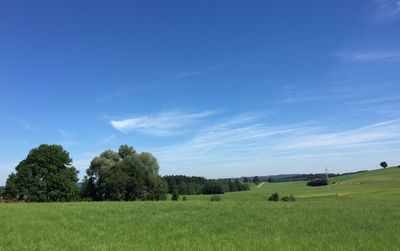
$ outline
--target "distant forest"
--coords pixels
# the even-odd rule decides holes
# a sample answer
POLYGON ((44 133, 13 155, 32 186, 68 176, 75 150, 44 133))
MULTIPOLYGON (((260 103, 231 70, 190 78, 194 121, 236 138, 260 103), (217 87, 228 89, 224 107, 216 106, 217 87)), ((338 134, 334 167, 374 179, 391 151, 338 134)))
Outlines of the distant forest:
POLYGON ((204 194, 221 194, 225 192, 233 192, 240 191, 249 190, 249 184, 243 182, 238 179, 227 179, 207 180, 206 178, 202 177, 178 175, 171 175, 167 176, 164 176, 163 179, 168 185, 168 192, 171 193, 175 190, 177 190, 179 194, 185 195, 204 194))
MULTIPOLYGON (((307 181, 319 178, 324 178, 326 175, 326 173, 315 173, 313 174, 282 174, 278 175, 262 176, 258 176, 259 180, 263 182, 275 183, 278 182, 299 181, 307 181)), ((328 178, 346 175, 364 172, 368 171, 366 170, 361 170, 363 171, 350 172, 338 174, 339 173, 328 173, 328 178)), ((254 178, 252 177, 242 177, 239 179, 244 180, 251 180, 254 178)))

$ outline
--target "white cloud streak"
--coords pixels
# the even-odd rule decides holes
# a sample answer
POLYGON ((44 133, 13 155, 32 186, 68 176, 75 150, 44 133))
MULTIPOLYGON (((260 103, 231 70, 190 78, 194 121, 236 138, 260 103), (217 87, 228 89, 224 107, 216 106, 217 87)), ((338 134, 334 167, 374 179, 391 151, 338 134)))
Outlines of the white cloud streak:
POLYGON ((359 128, 335 133, 320 133, 291 138, 282 144, 283 149, 304 148, 308 149, 313 148, 328 148, 326 147, 343 148, 358 147, 370 144, 383 143, 386 141, 395 139, 400 140, 400 120, 393 120, 374 124, 359 128))
POLYGON ((348 58, 350 61, 365 62, 375 61, 388 60, 400 60, 400 51, 377 51, 375 52, 362 52, 354 53, 349 55, 348 58))
POLYGON ((6 122, 10 123, 17 124, 24 128, 25 130, 30 131, 34 129, 31 125, 24 120, 22 119, 12 117, 7 115, 1 114, 0 115, 0 120, 4 120, 6 122))
POLYGON ((341 52, 337 54, 338 57, 345 62, 362 63, 375 62, 379 62, 388 61, 386 62, 395 61, 399 61, 400 59, 400 51, 395 49, 393 50, 388 49, 386 50, 376 50, 372 49, 370 50, 362 50, 358 51, 354 50, 349 50, 341 52))
POLYGON ((370 11, 373 13, 374 18, 376 22, 381 23, 382 23, 396 19, 400 17, 400 1, 398 0, 373 0, 369 6, 370 11))
POLYGON ((106 137, 105 137, 98 142, 97 145, 102 145, 107 144, 115 140, 116 138, 116 136, 114 135, 110 135, 106 137))
POLYGON ((152 116, 143 116, 133 117, 125 119, 119 120, 111 120, 110 122, 113 127, 118 130, 124 133, 135 132, 143 133, 156 136, 167 136, 179 133, 179 130, 193 124, 197 123, 206 118, 217 114, 219 111, 214 110, 212 111, 206 111, 198 113, 165 112, 152 116))
POLYGON ((376 98, 364 99, 351 102, 350 104, 355 105, 356 105, 375 104, 393 102, 395 102, 400 100, 400 95, 395 95, 397 96, 388 96, 376 98))
POLYGON ((217 177, 218 170, 223 170, 221 173, 235 173, 235 169, 240 170, 242 175, 248 169, 254 171, 270 167, 269 171, 265 169, 264 173, 271 173, 271 167, 276 169, 277 163, 283 162, 289 165, 296 166, 296 159, 306 156, 329 156, 335 159, 339 156, 360 155, 360 152, 375 152, 383 153, 389 151, 387 145, 400 145, 400 120, 387 121, 338 132, 323 132, 321 126, 297 125, 276 127, 267 125, 248 118, 248 116, 241 115, 224 122, 202 129, 191 138, 184 142, 163 147, 153 150, 163 169, 173 173, 201 174, 208 168, 208 173, 217 177))

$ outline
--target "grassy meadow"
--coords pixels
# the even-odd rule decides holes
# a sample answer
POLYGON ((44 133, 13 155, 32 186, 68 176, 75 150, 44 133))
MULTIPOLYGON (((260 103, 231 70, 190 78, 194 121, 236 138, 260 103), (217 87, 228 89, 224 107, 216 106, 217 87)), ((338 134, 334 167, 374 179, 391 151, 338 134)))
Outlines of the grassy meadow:
POLYGON ((210 195, 187 196, 188 201, 136 202, 84 202, 62 203, 0 203, 0 250, 400 250, 400 168, 389 168, 332 178, 335 184, 323 187, 308 187, 305 182, 266 183, 259 188, 253 187, 248 191, 223 194, 221 202, 209 202, 210 195), (296 202, 270 202, 266 200, 272 192, 278 192, 281 196, 292 194, 298 198, 296 202))

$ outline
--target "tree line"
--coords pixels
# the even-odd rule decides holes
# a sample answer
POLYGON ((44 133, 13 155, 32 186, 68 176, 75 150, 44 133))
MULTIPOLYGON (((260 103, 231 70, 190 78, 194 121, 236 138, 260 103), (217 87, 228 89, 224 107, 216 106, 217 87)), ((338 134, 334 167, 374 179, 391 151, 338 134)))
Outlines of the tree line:
POLYGON ((120 146, 117 152, 110 150, 106 150, 92 160, 81 183, 78 183, 78 171, 72 164, 69 154, 62 146, 42 144, 28 153, 27 157, 16 166, 15 171, 9 175, 5 187, 0 187, 0 199, 4 198, 10 201, 46 202, 57 201, 90 200, 96 201, 119 200, 131 201, 140 200, 165 200, 168 193, 188 194, 220 194, 226 192, 241 191, 249 189, 249 185, 237 180, 225 179, 211 180, 201 177, 192 177, 180 175, 160 177, 158 160, 151 154, 146 152, 138 153, 134 148, 127 145, 120 146))
POLYGON ((225 192, 233 192, 240 191, 249 190, 249 184, 238 180, 239 179, 213 179, 209 180, 203 177, 190 176, 178 175, 169 175, 162 178, 167 183, 168 187, 168 192, 172 193, 176 190, 179 194, 183 195, 206 194, 222 194, 225 192))
POLYGON ((192 176, 176 175, 168 175, 163 177, 163 179, 167 184, 168 189, 168 193, 172 193, 176 190, 179 194, 184 195, 188 195, 201 194, 205 185, 207 181, 207 179, 203 177, 192 176))

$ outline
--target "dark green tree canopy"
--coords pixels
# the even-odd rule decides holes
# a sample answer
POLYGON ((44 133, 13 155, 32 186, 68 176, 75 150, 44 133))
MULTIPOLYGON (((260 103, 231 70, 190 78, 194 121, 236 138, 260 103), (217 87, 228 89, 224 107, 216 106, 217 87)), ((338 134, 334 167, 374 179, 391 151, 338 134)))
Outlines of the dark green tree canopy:
POLYGON ((163 177, 163 180, 167 182, 168 186, 168 193, 172 193, 174 189, 178 189, 179 194, 183 195, 196 194, 201 194, 202 192, 203 187, 207 180, 203 177, 190 176, 180 175, 168 175, 163 177))
POLYGON ((3 198, 5 194, 5 188, 2 186, 0 186, 0 201, 2 197, 3 198))
POLYGON ((226 179, 208 180, 203 177, 190 176, 180 175, 167 175, 162 178, 167 182, 168 186, 168 192, 172 194, 175 188, 180 195, 187 195, 196 194, 209 193, 213 194, 214 192, 213 187, 217 186, 214 184, 218 183, 218 188, 219 194, 223 190, 225 192, 233 192, 240 191, 249 190, 249 184, 242 182, 237 179, 234 180, 230 179, 226 179), (212 185, 209 185, 211 181, 212 185), (220 189, 222 186, 222 190, 220 189))
POLYGON ((36 201, 40 202, 47 201, 69 201, 76 198, 78 192, 77 183, 78 179, 77 175, 78 171, 72 166, 72 160, 69 156, 69 153, 63 149, 61 145, 50 145, 44 144, 31 150, 26 158, 19 163, 16 168, 16 174, 12 173, 9 177, 6 183, 6 195, 10 198, 22 198, 31 201, 36 201))
POLYGON ((260 183, 260 180, 258 176, 255 176, 253 179, 253 183, 258 184, 260 183))
POLYGON ((386 168, 388 165, 386 161, 384 161, 380 163, 380 165, 382 168, 386 168))
POLYGON ((279 201, 279 194, 278 193, 274 193, 267 199, 270 201, 279 201))
POLYGON ((119 149, 118 153, 120 157, 120 158, 124 159, 125 158, 128 156, 135 154, 137 152, 132 148, 134 147, 130 147, 127 145, 121 145, 119 149))
POLYGON ((176 201, 180 200, 179 199, 179 193, 177 188, 175 188, 172 193, 172 195, 171 200, 176 201))
POLYGON ((138 154, 133 148, 126 145, 122 145, 117 153, 111 150, 105 151, 93 159, 87 171, 87 175, 84 180, 83 185, 83 196, 93 200, 156 200, 165 199, 167 187, 165 182, 161 178, 158 173, 159 167, 157 159, 149 153, 142 153, 138 154))
POLYGON ((223 183, 217 180, 210 180, 208 181, 207 181, 203 189, 203 194, 222 194, 225 192, 224 188, 223 183))

